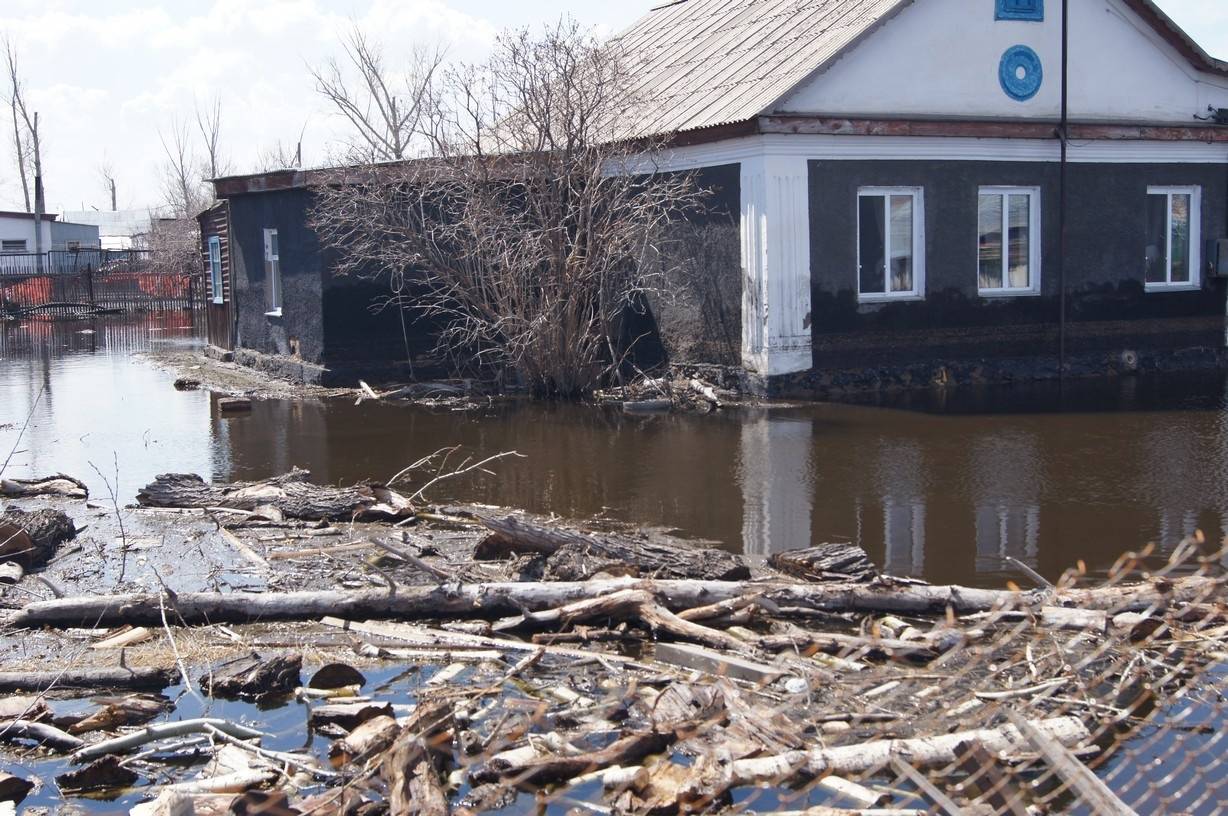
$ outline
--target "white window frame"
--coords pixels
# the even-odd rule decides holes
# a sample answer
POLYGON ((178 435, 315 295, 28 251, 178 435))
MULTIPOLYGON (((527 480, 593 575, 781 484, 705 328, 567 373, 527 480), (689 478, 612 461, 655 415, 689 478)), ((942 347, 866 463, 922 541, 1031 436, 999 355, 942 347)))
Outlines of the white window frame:
POLYGON ((1195 185, 1179 186, 1148 186, 1147 195, 1167 195, 1167 211, 1165 235, 1165 272, 1167 280, 1163 282, 1147 282, 1146 277, 1147 273, 1145 261, 1143 274, 1146 292, 1192 291, 1201 289, 1202 284, 1201 275, 1202 244, 1201 231, 1201 186, 1195 185), (1190 195, 1191 199, 1190 211, 1189 262, 1189 281, 1172 282, 1172 218, 1173 214, 1172 195, 1190 195))
POLYGON ((264 252, 266 283, 266 291, 268 299, 268 310, 265 314, 270 317, 281 317, 283 313, 282 308, 282 279, 280 263, 280 242, 277 228, 265 228, 263 232, 264 238, 264 252), (274 237, 277 239, 277 252, 273 250, 274 237))
POLYGON ((978 188, 977 210, 978 214, 976 231, 977 251, 976 279, 979 295, 984 298, 1034 296, 1041 294, 1042 252, 1041 189, 1034 186, 987 186, 978 188), (980 284, 980 234, 979 211, 980 196, 995 195, 1003 196, 1002 234, 1003 245, 1002 260, 1003 286, 998 288, 983 288, 980 284), (1009 210, 1005 196, 1029 195, 1029 285, 1025 287, 1011 287, 1007 285, 1009 278, 1009 210))
POLYGON ((859 303, 872 303, 925 300, 925 224, 924 187, 862 187, 857 190, 856 225, 855 235, 856 243, 856 266, 855 271, 859 303), (861 276, 860 199, 867 196, 884 197, 884 256, 886 260, 884 272, 884 288, 890 284, 890 196, 910 196, 913 200, 913 244, 912 251, 913 273, 913 286, 910 290, 894 292, 861 292, 861 276))
POLYGON ((210 282, 212 302, 219 305, 224 303, 223 282, 221 264, 221 248, 219 236, 211 236, 208 240, 210 275, 210 282))

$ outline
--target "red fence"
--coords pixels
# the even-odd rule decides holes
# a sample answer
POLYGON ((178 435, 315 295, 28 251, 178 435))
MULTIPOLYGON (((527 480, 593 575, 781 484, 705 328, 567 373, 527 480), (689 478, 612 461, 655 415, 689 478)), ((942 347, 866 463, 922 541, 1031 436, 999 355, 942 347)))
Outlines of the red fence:
POLYGON ((108 312, 192 310, 204 307, 204 281, 200 275, 158 271, 153 268, 145 251, 82 250, 78 252, 50 252, 40 256, 31 254, 0 255, 0 313, 10 317, 21 317, 40 314, 61 315, 108 312))

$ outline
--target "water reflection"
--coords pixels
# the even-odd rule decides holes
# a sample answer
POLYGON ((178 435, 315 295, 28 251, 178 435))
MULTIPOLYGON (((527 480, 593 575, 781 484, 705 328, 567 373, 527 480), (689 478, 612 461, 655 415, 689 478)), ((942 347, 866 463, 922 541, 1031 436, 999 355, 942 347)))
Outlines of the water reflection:
MULTIPOLYGON (((1154 541, 1169 549, 1197 528, 1218 542, 1228 525, 1228 415, 1225 377, 1165 377, 1066 387, 944 393, 939 406, 926 394, 910 396, 909 410, 845 405, 757 408, 705 416, 637 416, 576 406, 495 405, 464 413, 347 401, 257 401, 251 414, 223 418, 209 394, 175 392, 170 374, 131 360, 130 351, 169 339, 183 343, 192 333, 182 322, 152 320, 141 324, 77 323, 6 327, 0 335, 0 423, 18 426, 38 399, 37 410, 6 476, 69 471, 106 495, 92 464, 110 474, 111 457, 118 457, 123 500, 159 472, 184 471, 219 479, 253 479, 303 466, 327 484, 387 478, 407 464, 448 445, 461 446, 455 458, 516 449, 526 458, 498 462, 494 473, 446 482, 432 491, 432 499, 497 503, 575 518, 599 516, 670 528, 756 557, 826 541, 853 541, 893 572, 940 581, 993 584, 1021 576, 1004 560, 1011 556, 1054 578, 1080 558, 1093 569, 1109 567, 1121 552, 1154 541)), ((16 428, 0 429, 0 454, 15 444, 16 428)))

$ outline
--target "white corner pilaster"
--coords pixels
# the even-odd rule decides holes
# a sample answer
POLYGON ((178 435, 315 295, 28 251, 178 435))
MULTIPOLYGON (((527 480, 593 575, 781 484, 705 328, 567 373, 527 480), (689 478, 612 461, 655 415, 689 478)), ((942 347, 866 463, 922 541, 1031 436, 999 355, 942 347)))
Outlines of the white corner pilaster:
POLYGON ((741 161, 741 251, 743 271, 743 362, 746 368, 767 377, 812 369, 808 171, 806 158, 771 155, 767 153, 741 161))

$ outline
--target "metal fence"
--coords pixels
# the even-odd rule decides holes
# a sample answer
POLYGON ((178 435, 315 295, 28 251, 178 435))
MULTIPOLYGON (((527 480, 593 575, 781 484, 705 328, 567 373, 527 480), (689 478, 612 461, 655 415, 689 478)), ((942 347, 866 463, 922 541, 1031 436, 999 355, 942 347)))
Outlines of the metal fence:
POLYGON ((79 251, 57 251, 40 254, 0 254, 0 313, 10 317, 24 317, 42 314, 60 316, 110 312, 186 310, 204 308, 204 281, 201 275, 156 270, 151 263, 149 251, 84 249, 79 251))

